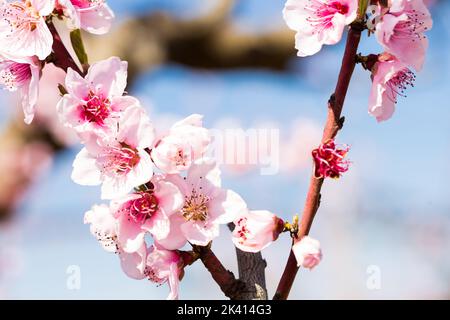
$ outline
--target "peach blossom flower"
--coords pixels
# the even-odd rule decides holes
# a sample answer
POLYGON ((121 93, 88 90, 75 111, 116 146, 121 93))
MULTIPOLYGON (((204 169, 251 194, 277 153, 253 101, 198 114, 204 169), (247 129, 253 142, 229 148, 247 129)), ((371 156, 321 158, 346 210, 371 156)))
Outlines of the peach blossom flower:
POLYGON ((144 237, 147 232, 151 234, 155 240, 165 239, 169 234, 170 226, 169 217, 180 209, 183 203, 183 198, 179 190, 174 184, 163 180, 164 177, 160 175, 155 175, 149 184, 150 190, 137 192, 112 201, 111 205, 111 209, 114 215, 119 221, 118 236, 118 241, 126 252, 133 252, 139 249, 145 241, 144 237))
POLYGON ((58 0, 57 7, 65 16, 69 18, 69 27, 76 29, 82 29, 93 34, 101 35, 107 33, 110 29, 113 21, 115 17, 113 12, 108 5, 105 0, 58 0))
POLYGON ((111 129, 115 129, 118 121, 123 111, 132 106, 140 106, 139 102, 136 98, 129 96, 123 96, 127 83, 127 62, 123 61, 116 57, 111 58, 93 64, 84 78, 71 69, 68 69, 67 75, 65 81, 67 93, 63 97, 58 104, 57 108, 61 121, 65 126, 73 128, 81 135, 81 138, 85 138, 84 134, 94 133, 99 134, 104 133, 111 134, 111 129))
POLYGON ((384 50, 397 57, 399 61, 411 66, 418 71, 422 69, 428 45, 428 40, 424 33, 432 28, 432 21, 431 16, 427 8, 424 4, 422 0, 394 0, 387 14, 383 15, 380 22, 377 24, 375 32, 377 39, 384 48, 384 50))
POLYGON ((202 115, 194 114, 174 124, 167 135, 163 136, 156 144, 151 153, 152 159, 157 167, 164 172, 170 174, 178 173, 189 168, 193 162, 203 156, 210 142, 210 136, 207 129, 202 127, 202 115))
POLYGON ((41 60, 45 60, 46 57, 50 55, 52 49, 53 39, 52 35, 46 24, 45 17, 51 14, 54 8, 55 0, 36 0, 14 1, 12 2, 4 0, 0 0, 0 54, 5 54, 16 57, 27 57, 36 56, 41 60))
POLYGON ((350 162, 344 159, 349 149, 348 145, 341 148, 335 144, 334 140, 330 140, 322 144, 317 148, 312 151, 315 168, 315 178, 339 178, 341 174, 347 171, 350 162))
POLYGON ((102 199, 111 199, 125 195, 134 188, 144 184, 149 181, 153 175, 153 164, 146 149, 150 147, 153 143, 154 137, 153 127, 143 108, 139 107, 130 107, 123 114, 118 124, 118 131, 114 134, 102 137, 92 136, 86 142, 85 148, 83 148, 77 156, 73 164, 72 180, 81 185, 98 185, 102 184, 102 199))
POLYGON ((209 160, 207 161, 198 161, 191 166, 185 178, 178 175, 168 175, 167 180, 172 182, 178 186, 184 197, 184 202, 182 208, 178 213, 171 216, 171 231, 168 237, 162 241, 158 241, 161 245, 167 249, 178 249, 188 241, 193 244, 197 245, 204 246, 219 235, 219 228, 221 224, 225 224, 231 222, 239 215, 243 214, 247 209, 246 203, 238 194, 230 190, 222 189, 221 185, 220 172, 215 163, 209 160))
POLYGON ((374 66, 372 73, 372 87, 369 99, 369 114, 375 117, 379 122, 387 120, 393 115, 398 96, 405 96, 405 91, 409 86, 414 87, 415 76, 413 72, 403 63, 392 56, 384 54, 374 66))
POLYGON ((105 205, 94 205, 91 209, 85 213, 84 220, 84 224, 90 224, 90 230, 93 236, 94 235, 101 245, 106 251, 118 254, 120 259, 122 270, 130 277, 136 279, 143 279, 146 277, 145 270, 147 251, 145 244, 132 253, 125 252, 118 242, 117 237, 118 223, 111 212, 109 207, 105 205))
POLYGON ((12 92, 19 91, 22 106, 25 117, 24 118, 25 123, 30 124, 33 120, 39 95, 39 87, 40 65, 36 58, 2 58, 0 55, 0 86, 12 92))
POLYGON ((284 19, 290 29, 296 31, 295 46, 298 51, 298 56, 304 57, 312 55, 320 51, 323 45, 332 45, 338 43, 341 39, 345 26, 353 22, 357 16, 358 0, 288 0, 285 5, 283 12, 284 19))

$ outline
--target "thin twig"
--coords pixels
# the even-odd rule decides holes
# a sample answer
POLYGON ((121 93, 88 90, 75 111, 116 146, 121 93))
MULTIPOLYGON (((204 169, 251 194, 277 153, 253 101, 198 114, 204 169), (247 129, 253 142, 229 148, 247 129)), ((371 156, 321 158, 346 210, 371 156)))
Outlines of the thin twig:
MULTIPOLYGON (((322 138, 322 143, 334 138, 343 125, 344 118, 341 118, 341 113, 349 85, 356 63, 357 50, 360 40, 363 27, 359 22, 352 24, 348 33, 346 46, 338 79, 334 94, 330 98, 328 105, 328 114, 322 138)), ((300 239, 309 233, 314 218, 320 204, 321 190, 323 183, 323 179, 317 179, 312 174, 302 217, 299 226, 297 238, 300 239)), ((294 255, 291 249, 289 257, 275 294, 273 300, 285 300, 288 296, 298 270, 297 263, 294 255)))

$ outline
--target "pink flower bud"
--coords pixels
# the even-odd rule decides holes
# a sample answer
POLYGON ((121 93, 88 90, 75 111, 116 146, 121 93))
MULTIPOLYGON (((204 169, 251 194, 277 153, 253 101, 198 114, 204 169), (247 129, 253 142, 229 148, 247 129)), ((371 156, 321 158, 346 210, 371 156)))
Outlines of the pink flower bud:
POLYGON ((270 245, 273 241, 277 239, 280 233, 283 229, 283 221, 269 211, 262 210, 260 211, 248 211, 246 214, 242 215, 235 220, 235 228, 232 235, 232 239, 236 247, 247 252, 258 252, 270 245))
POLYGON ((322 258, 322 254, 320 246, 320 242, 307 236, 306 236, 299 240, 293 245, 292 249, 297 261, 297 265, 310 269, 311 269, 318 265, 322 258))
POLYGON ((349 162, 344 159, 349 149, 348 145, 343 147, 345 148, 340 148, 335 144, 334 140, 329 140, 327 143, 321 144, 318 148, 313 150, 312 153, 315 165, 315 178, 325 178, 329 177, 334 178, 339 178, 342 174, 348 170, 349 162))

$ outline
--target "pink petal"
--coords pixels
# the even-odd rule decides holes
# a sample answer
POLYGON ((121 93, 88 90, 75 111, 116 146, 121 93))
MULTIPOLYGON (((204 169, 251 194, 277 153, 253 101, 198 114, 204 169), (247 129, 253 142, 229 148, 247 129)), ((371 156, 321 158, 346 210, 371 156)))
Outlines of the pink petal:
POLYGON ((120 217, 119 221, 118 236, 118 240, 120 244, 124 251, 128 253, 132 253, 137 251, 141 248, 144 243, 145 231, 141 227, 142 225, 129 218, 126 214, 125 214, 120 217))
POLYGON ((168 217, 162 212, 158 212, 155 214, 148 220, 146 222, 141 228, 152 234, 157 241, 168 237, 170 230, 170 221, 168 217))
POLYGON ((168 250, 174 250, 182 248, 186 244, 187 240, 181 231, 181 227, 186 221, 183 216, 177 214, 170 216, 170 229, 169 233, 166 238, 157 240, 157 244, 168 250))
POLYGON ((202 223, 189 221, 181 226, 181 230, 184 235, 189 242, 195 245, 205 246, 211 241, 215 238, 219 236, 219 225, 214 223, 202 223))
POLYGON ((118 141, 125 142, 130 146, 134 147, 138 147, 144 149, 152 146, 155 136, 154 129, 152 124, 145 110, 139 104, 139 106, 127 108, 121 117, 119 125, 119 131, 117 137, 118 141))
POLYGON ((93 85, 95 86, 96 92, 100 92, 104 94, 104 96, 109 97, 122 96, 127 84, 127 70, 128 64, 126 61, 122 61, 116 57, 111 57, 111 58, 94 63, 89 69, 86 79, 93 85))
POLYGON ((120 260, 122 269, 127 276, 134 279, 140 280, 146 277, 145 273, 146 257, 147 254, 145 245, 142 245, 136 252, 132 253, 120 252, 119 255, 120 260))
POLYGON ((110 29, 115 16, 113 12, 106 3, 99 6, 95 6, 87 9, 83 9, 79 11, 80 16, 81 28, 93 34, 101 35, 107 33, 110 29))
POLYGON ((96 160, 88 152, 86 148, 83 148, 77 155, 74 161, 73 165, 73 169, 71 177, 73 181, 81 185, 97 185, 101 184, 101 175, 99 170, 96 164, 96 160))
POLYGON ((168 216, 169 216, 178 211, 182 207, 184 200, 184 198, 180 191, 176 185, 170 182, 166 181, 158 181, 155 186, 155 194, 159 201, 158 205, 161 210, 168 216))
POLYGON ((22 90, 22 105, 25 117, 25 123, 30 124, 34 117, 36 106, 39 96, 39 86, 40 72, 40 68, 32 63, 30 65, 31 74, 31 78, 27 88, 26 85, 22 90))
POLYGON ((36 9, 36 11, 38 11, 40 16, 46 16, 51 14, 54 9, 55 5, 55 0, 30 0, 31 3, 34 9, 36 9))
POLYGON ((176 300, 178 299, 179 291, 179 269, 176 263, 172 263, 170 266, 170 271, 168 279, 169 289, 170 287, 170 293, 168 297, 167 296, 167 300, 176 300))
POLYGON ((208 205, 211 220, 209 221, 219 224, 225 224, 234 221, 236 217, 241 215, 248 211, 247 206, 244 200, 235 191, 222 189, 219 194, 212 199, 208 205))
POLYGON ((65 80, 65 86, 68 93, 76 98, 81 101, 82 101, 87 97, 90 90, 88 82, 75 71, 70 68, 67 70, 67 74, 65 80))

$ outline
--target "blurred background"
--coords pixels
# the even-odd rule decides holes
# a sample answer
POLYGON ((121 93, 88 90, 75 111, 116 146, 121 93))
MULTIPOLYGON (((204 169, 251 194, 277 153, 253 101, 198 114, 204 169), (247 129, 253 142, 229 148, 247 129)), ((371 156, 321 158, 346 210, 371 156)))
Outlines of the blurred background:
MULTIPOLYGON (((165 128, 175 121, 193 113, 204 113, 206 128, 271 128, 280 130, 280 171, 274 175, 261 175, 258 166, 223 166, 223 185, 240 193, 252 209, 268 209, 288 220, 302 209, 311 170, 310 150, 320 142, 321 129, 326 117, 326 102, 335 85, 344 44, 324 48, 317 56, 297 59, 294 49, 294 35, 286 28, 282 18, 283 0, 207 0, 108 0, 118 17, 113 30, 106 36, 85 38, 91 62, 116 55, 130 63, 128 92, 140 98, 158 128, 165 128)), ((337 141, 351 145, 351 170, 338 181, 326 181, 321 206, 310 234, 321 241, 324 254, 323 262, 313 271, 301 270, 291 292, 291 299, 450 299, 450 200, 448 163, 450 155, 450 108, 448 97, 450 90, 450 1, 429 1, 435 25, 429 34, 430 46, 424 70, 418 75, 415 87, 408 90, 408 98, 400 98, 394 118, 380 125, 366 112, 370 84, 369 74, 360 67, 356 68, 344 110, 346 123, 337 141)), ((72 161, 81 147, 70 133, 59 126, 55 109, 58 96, 55 84, 63 81, 64 73, 49 66, 44 70, 38 116, 30 127, 23 124, 21 110, 13 96, 5 92, 0 92, 0 299, 164 299, 169 292, 166 286, 158 287, 150 282, 129 279, 122 273, 117 257, 102 250, 83 222, 83 213, 100 200, 99 188, 80 187, 70 180, 72 161), (68 283, 74 269, 80 272, 80 289, 72 290, 68 283)), ((223 295, 201 263, 197 263, 187 269, 181 287, 181 299, 224 299, 223 295)), ((269 264, 266 273, 269 296, 273 294, 289 253, 289 238, 285 235, 262 253, 269 264)), ((237 272, 236 259, 229 232, 225 227, 212 248, 227 267, 237 272)), ((374 38, 365 36, 360 47, 362 54, 377 53, 381 50, 374 38)))

